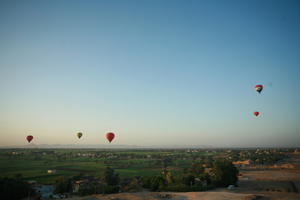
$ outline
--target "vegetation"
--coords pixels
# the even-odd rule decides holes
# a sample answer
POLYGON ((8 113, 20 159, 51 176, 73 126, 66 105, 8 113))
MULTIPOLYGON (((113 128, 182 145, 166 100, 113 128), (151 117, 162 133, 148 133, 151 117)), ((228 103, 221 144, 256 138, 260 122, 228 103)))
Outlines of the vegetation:
POLYGON ((117 193, 119 190, 119 180, 120 182, 119 174, 115 172, 112 168, 108 167, 107 167, 104 172, 104 174, 103 179, 105 184, 106 184, 104 189, 104 193, 117 193))
POLYGON ((13 177, 16 173, 23 174, 23 180, 34 180, 44 184, 54 184, 59 176, 63 176, 67 178, 70 178, 81 173, 93 176, 101 177, 106 167, 111 167, 118 173, 120 177, 131 178, 138 176, 155 176, 160 174, 162 169, 167 167, 172 168, 174 173, 181 173, 182 169, 187 168, 195 161, 219 154, 217 152, 202 150, 198 150, 194 152, 187 152, 187 150, 110 150, 76 149, 71 150, 67 149, 10 149, 0 151, 0 173, 2 176, 13 177), (51 170, 56 169, 55 173, 47 173, 49 169, 51 170))
POLYGON ((7 199, 14 200, 18 200, 35 194, 33 190, 28 183, 24 182, 19 176, 14 178, 10 178, 4 177, 6 178, 0 178, 0 189, 1 199, 7 199))
POLYGON ((72 184, 71 179, 67 179, 63 176, 59 177, 56 181, 55 186, 55 192, 58 193, 65 193, 72 192, 72 184))
POLYGON ((33 180, 43 184, 51 184, 55 185, 55 192, 59 194, 75 193, 81 195, 126 192, 137 192, 144 188, 154 191, 175 191, 179 192, 194 191, 203 191, 218 187, 225 187, 229 185, 235 185, 237 181, 238 169, 231 163, 234 161, 250 160, 252 163, 269 165, 274 164, 282 159, 285 151, 279 151, 268 149, 227 150, 223 149, 213 150, 191 149, 145 150, 127 150, 67 149, 8 149, 0 152, 0 168, 1 176, 10 177, 1 179, 1 189, 6 188, 5 199, 18 199, 33 193, 26 181, 33 180), (15 197, 14 190, 19 191, 17 197, 15 197))
POLYGON ((218 161, 214 163, 212 170, 213 177, 213 181, 216 187, 217 186, 221 186, 235 185, 238 179, 237 177, 238 175, 238 169, 229 161, 221 160, 223 161, 218 161))

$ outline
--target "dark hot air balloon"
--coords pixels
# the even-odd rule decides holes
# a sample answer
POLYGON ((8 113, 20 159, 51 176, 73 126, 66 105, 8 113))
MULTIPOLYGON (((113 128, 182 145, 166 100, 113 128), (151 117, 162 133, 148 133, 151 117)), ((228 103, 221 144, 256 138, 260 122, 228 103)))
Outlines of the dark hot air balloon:
POLYGON ((78 131, 77 136, 79 139, 81 138, 83 134, 80 132, 79 133, 78 131))
POLYGON ((256 84, 255 89, 258 93, 262 93, 261 92, 263 89, 263 85, 257 85, 256 84))
POLYGON ((256 117, 257 116, 259 115, 259 111, 258 113, 257 111, 253 113, 256 117))
POLYGON ((28 135, 26 138, 29 144, 33 139, 33 136, 32 135, 28 135))
POLYGON ((112 140, 114 139, 115 135, 114 133, 110 132, 106 134, 106 136, 107 140, 111 143, 112 140))

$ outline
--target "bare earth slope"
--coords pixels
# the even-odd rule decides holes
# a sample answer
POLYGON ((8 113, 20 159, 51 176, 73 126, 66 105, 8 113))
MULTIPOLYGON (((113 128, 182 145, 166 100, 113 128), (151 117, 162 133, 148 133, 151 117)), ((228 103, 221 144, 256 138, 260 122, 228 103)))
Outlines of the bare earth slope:
POLYGON ((230 192, 224 192, 218 191, 216 192, 198 192, 176 193, 160 193, 152 192, 126 193, 106 195, 95 195, 84 197, 78 197, 70 198, 67 200, 300 200, 300 194, 286 193, 271 193, 271 192, 263 194, 246 194, 230 192))
MULTIPOLYGON (((95 195, 87 197, 79 198, 72 198, 72 200, 164 200, 162 199, 169 200, 223 200, 254 200, 256 199, 256 195, 246 194, 241 194, 225 192, 198 192, 176 193, 166 193, 144 192, 141 192, 137 193, 127 193, 108 195, 95 195)), ((259 198, 263 200, 265 198, 259 198)))

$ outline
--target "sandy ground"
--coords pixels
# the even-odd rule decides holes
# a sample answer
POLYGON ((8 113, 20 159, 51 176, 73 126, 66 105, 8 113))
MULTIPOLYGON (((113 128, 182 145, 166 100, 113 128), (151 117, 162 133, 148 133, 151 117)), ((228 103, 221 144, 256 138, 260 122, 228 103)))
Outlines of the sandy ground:
POLYGON ((68 200, 127 200, 300 200, 300 194, 286 193, 271 192, 267 193, 247 194, 239 193, 228 191, 216 191, 214 192, 198 192, 176 193, 168 193, 169 192, 163 193, 147 192, 131 193, 127 193, 107 195, 96 195, 84 197, 71 198, 68 200), (165 196, 166 194, 170 196, 167 197, 165 196))
POLYGON ((241 177, 239 182, 239 186, 236 190, 240 192, 266 192, 271 191, 276 192, 299 193, 300 189, 300 170, 297 169, 293 170, 261 170, 243 171, 241 172, 243 176, 241 177))
POLYGON ((241 194, 225 192, 198 192, 176 193, 164 193, 144 192, 141 192, 137 193, 126 193, 110 195, 96 195, 87 197, 79 198, 72 198, 72 200, 165 200, 218 200, 255 200, 256 196, 257 195, 247 194, 241 194))
POLYGON ((280 181, 300 181, 300 169, 286 169, 284 170, 256 170, 246 171, 242 171, 240 172, 244 175, 242 176, 251 180, 261 180, 280 181))

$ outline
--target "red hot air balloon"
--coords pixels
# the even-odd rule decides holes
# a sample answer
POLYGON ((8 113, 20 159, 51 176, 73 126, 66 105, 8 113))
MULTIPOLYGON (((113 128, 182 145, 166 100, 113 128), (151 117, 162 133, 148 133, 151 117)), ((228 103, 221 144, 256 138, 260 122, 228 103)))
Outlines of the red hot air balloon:
POLYGON ((32 135, 28 135, 26 138, 29 144, 33 139, 33 136, 32 135))
POLYGON ((112 140, 114 139, 115 135, 114 133, 110 132, 106 134, 106 136, 107 140, 111 143, 112 140))
POLYGON ((256 117, 257 116, 259 115, 259 111, 258 113, 257 111, 253 113, 256 117))
POLYGON ((263 85, 257 85, 256 84, 255 89, 258 93, 262 93, 261 92, 263 89, 263 85))

